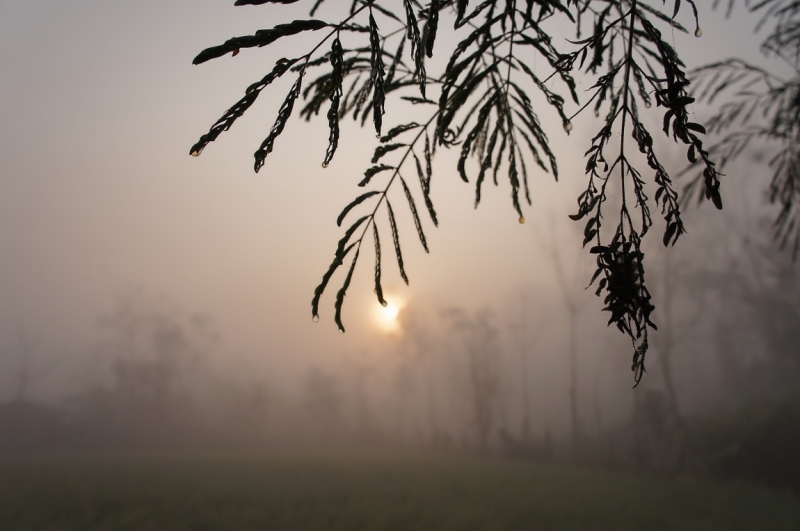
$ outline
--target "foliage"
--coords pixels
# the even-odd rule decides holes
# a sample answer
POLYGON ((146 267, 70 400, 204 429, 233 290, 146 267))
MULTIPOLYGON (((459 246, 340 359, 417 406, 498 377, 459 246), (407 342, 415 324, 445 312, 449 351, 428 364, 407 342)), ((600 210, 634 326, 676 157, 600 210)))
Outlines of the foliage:
MULTIPOLYGON (((794 75, 787 79, 739 59, 730 59, 704 66, 692 73, 697 82, 696 91, 700 99, 712 104, 716 99, 729 98, 707 122, 709 134, 719 134, 724 136, 708 150, 718 158, 720 170, 739 157, 753 141, 765 140, 778 146, 778 151, 768 162, 773 171, 769 191, 769 200, 780 207, 774 226, 776 238, 782 247, 791 245, 795 259, 800 249, 800 152, 796 149, 800 135, 800 0, 745 0, 748 10, 761 15, 758 29, 769 23, 775 24, 761 45, 763 55, 780 58, 790 67, 794 75)), ((689 184, 687 192, 696 187, 700 181, 698 177, 689 184)), ((734 7, 734 0, 728 0, 728 13, 734 7)))
MULTIPOLYGON (((643 376, 653 304, 646 284, 642 239, 652 224, 647 172, 655 185, 655 204, 664 217, 664 245, 674 244, 684 231, 676 190, 654 147, 653 137, 644 124, 639 106, 661 108, 664 133, 686 147, 688 157, 703 165, 704 196, 721 208, 718 173, 699 137, 706 130, 689 119, 689 82, 678 54, 662 37, 662 30, 687 32, 676 19, 682 6, 690 7, 697 37, 701 36, 694 0, 603 0, 484 0, 476 5, 468 0, 354 0, 337 21, 298 20, 227 41, 197 55, 195 64, 249 47, 261 47, 300 32, 323 31, 322 37, 306 54, 279 60, 271 72, 248 88, 245 95, 190 149, 195 156, 245 112, 268 85, 286 73, 296 78, 268 135, 255 154, 255 171, 261 168, 302 94, 305 104, 299 114, 307 120, 328 106, 329 145, 322 163, 324 168, 333 160, 339 141, 339 119, 350 114, 364 125, 370 118, 380 141, 359 186, 376 187, 347 204, 338 220, 340 225, 355 208, 367 203, 366 214, 349 224, 312 299, 312 318, 318 321, 320 299, 335 272, 349 259, 349 269, 335 299, 335 322, 342 332, 342 304, 371 225, 375 249, 375 294, 383 305, 380 227, 387 222, 401 276, 408 283, 390 189, 399 182, 423 249, 428 250, 419 208, 408 184, 415 174, 426 210, 434 226, 439 222, 431 199, 432 161, 438 147, 454 149, 458 152, 457 172, 465 182, 474 179, 476 208, 486 181, 504 174, 510 186, 512 207, 523 224, 522 202, 531 203, 529 176, 535 168, 558 179, 558 166, 543 122, 534 110, 540 103, 551 108, 569 134, 574 117, 589 108, 604 118, 586 154, 587 189, 580 195, 574 220, 586 219, 584 243, 596 257, 597 268, 591 280, 610 315, 609 323, 630 337, 634 351, 632 366, 637 384, 643 376), (448 16, 461 38, 442 73, 432 75, 426 68, 426 60, 433 56, 439 26, 448 16), (427 120, 397 124, 384 134, 382 119, 388 95, 393 95, 427 110, 427 120), (581 105, 572 75, 578 70, 595 80, 581 105), (565 43, 571 51, 561 53, 552 32, 572 27, 576 38, 565 43), (340 38, 345 33, 364 44, 345 48, 340 38), (324 71, 303 88, 304 75, 316 69, 324 71), (604 228, 610 201, 619 211, 604 228), (528 64, 546 65, 546 75, 530 68, 528 64), (377 214, 383 204, 387 219, 379 224, 377 214), (475 158, 477 169, 467 170, 468 158, 475 158)), ((293 3, 298 0, 237 0, 236 5, 293 3)), ((323 0, 317 0, 310 11, 312 17, 323 0)))

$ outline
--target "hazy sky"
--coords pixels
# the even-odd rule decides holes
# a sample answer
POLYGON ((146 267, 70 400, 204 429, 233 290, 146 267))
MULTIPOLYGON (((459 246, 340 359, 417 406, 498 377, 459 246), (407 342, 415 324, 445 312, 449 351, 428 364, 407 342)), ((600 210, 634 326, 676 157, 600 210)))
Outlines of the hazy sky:
MULTIPOLYGON (((247 50, 195 67, 191 59, 205 47, 304 15, 311 1, 295 6, 236 7, 224 0, 148 0, 111 2, 98 0, 0 0, 0 332, 7 349, 20 329, 35 335, 44 350, 74 352, 90 346, 98 315, 113 309, 118 297, 139 285, 155 296, 163 293, 184 312, 212 314, 226 349, 264 363, 379 348, 389 340, 375 325, 371 251, 363 257, 344 307, 348 334, 339 335, 333 322, 333 300, 342 278, 335 277, 322 301, 322 322, 313 325, 309 308, 313 290, 329 264, 341 231, 334 223, 340 209, 361 191, 357 186, 375 143, 374 134, 347 123, 337 158, 326 171, 320 167, 328 137, 324 119, 308 125, 293 118, 259 175, 252 172, 252 154, 271 126, 291 79, 269 88, 247 115, 196 159, 188 155, 189 147, 285 50, 247 50)), ((576 191, 584 186, 582 155, 589 131, 568 137, 555 127, 550 135, 562 160, 562 182, 556 186, 546 174, 534 177, 534 206, 525 212, 530 222, 520 226, 510 204, 507 187, 487 188, 482 206, 473 211, 473 185, 463 185, 446 156, 437 161, 432 193, 442 224, 438 230, 423 218, 432 254, 422 252, 403 201, 396 201, 411 288, 401 285, 390 245, 384 248, 385 286, 389 294, 431 313, 448 306, 499 306, 523 285, 543 295, 541 305, 561 311, 552 296, 553 270, 535 235, 550 236, 549 220, 559 235, 574 231, 564 216, 572 212, 576 191)), ((721 14, 703 12, 703 39, 675 35, 678 48, 694 65, 730 54, 757 57, 750 22, 725 21, 721 14)), ((564 262, 580 273, 575 281, 584 284, 592 261, 575 247, 564 252, 564 262)), ((405 118, 390 103, 385 120, 389 126, 405 118)), ((445 30, 439 50, 447 48, 445 30)))

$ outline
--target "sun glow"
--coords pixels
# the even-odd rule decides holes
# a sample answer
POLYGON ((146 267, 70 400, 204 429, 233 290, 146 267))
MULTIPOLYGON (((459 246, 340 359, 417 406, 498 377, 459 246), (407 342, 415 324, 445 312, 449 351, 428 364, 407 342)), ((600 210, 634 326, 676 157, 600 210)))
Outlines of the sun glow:
POLYGON ((401 323, 399 317, 401 311, 404 306, 403 302, 392 297, 386 297, 387 306, 376 305, 375 318, 376 324, 381 331, 391 334, 401 333, 401 323))
POLYGON ((383 310, 383 314, 384 318, 390 321, 396 319, 399 313, 399 310, 397 306, 393 304, 388 304, 383 310))

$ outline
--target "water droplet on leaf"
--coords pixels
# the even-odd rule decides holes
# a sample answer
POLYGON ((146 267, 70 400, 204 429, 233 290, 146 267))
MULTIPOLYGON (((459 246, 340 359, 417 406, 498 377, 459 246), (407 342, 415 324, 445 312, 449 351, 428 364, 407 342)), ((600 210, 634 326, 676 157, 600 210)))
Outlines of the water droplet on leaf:
POLYGON ((328 167, 328 163, 327 162, 323 162, 322 164, 322 168, 326 168, 328 167))
POLYGON ((383 307, 387 307, 388 306, 388 302, 386 301, 384 301, 381 303, 383 307))
POLYGON ((695 32, 695 37, 699 38, 702 37, 703 33, 701 29, 698 27, 695 32))
POLYGON ((525 222, 525 218, 522 216, 520 216, 518 221, 519 221, 520 224, 524 224, 525 222))
POLYGON ((204 148, 198 148, 200 149, 196 149, 191 152, 191 156, 196 157, 198 157, 201 153, 203 149, 204 148))
POLYGON ((573 125, 571 121, 568 121, 564 126, 565 131, 569 133, 570 132, 572 131, 573 127, 573 125))
POLYGON ((646 108, 651 108, 652 105, 650 101, 645 101, 645 103, 644 104, 646 108))
POLYGON ((312 317, 312 321, 315 323, 319 321, 320 318, 318 314, 314 314, 312 317))

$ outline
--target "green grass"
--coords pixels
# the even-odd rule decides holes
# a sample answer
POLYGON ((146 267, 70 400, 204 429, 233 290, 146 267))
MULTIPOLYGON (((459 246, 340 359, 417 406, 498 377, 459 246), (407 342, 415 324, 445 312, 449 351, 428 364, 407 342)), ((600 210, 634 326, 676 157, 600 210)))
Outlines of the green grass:
POLYGON ((526 462, 476 458, 378 454, 217 455, 158 455, 32 457, 0 460, 0 527, 3 531, 98 530, 431 530, 628 530, 763 530, 800 529, 800 501, 793 496, 746 485, 726 485, 686 478, 672 480, 624 473, 537 465, 526 462))

